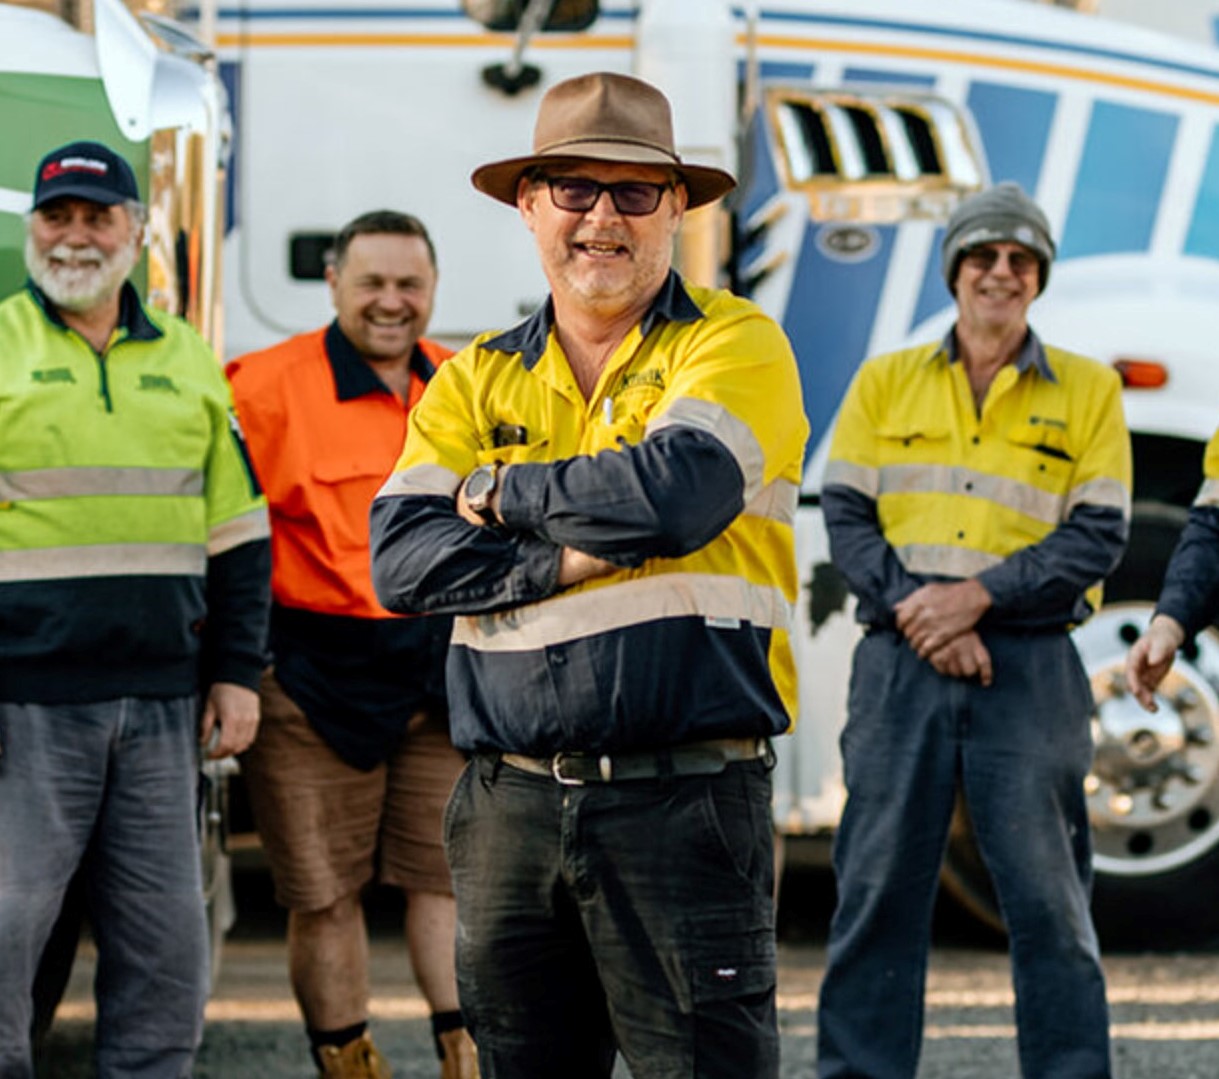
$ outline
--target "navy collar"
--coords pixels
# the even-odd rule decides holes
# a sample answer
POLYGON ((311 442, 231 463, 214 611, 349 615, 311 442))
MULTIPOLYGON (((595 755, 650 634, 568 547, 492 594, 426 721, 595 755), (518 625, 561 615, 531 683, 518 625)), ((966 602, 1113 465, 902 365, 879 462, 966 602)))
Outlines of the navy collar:
MULTIPOLYGON (((1040 376, 1053 383, 1057 383, 1057 378, 1048 361, 1043 344, 1033 330, 1029 328, 1013 365, 1020 375, 1034 367, 1040 376)), ((959 361, 959 354, 954 323, 932 355, 932 360, 943 353, 950 364, 959 361)))
MULTIPOLYGON (((482 348, 511 353, 520 353, 522 362, 527 370, 532 370, 543 354, 554 321, 553 300, 548 297, 546 303, 524 322, 515 327, 484 342, 482 348)), ((704 313, 690 296, 676 271, 670 270, 668 276, 646 311, 640 325, 641 334, 644 338, 661 322, 691 322, 704 317, 704 313)))
MULTIPOLYGON (((384 393, 392 396, 392 392, 369 363, 365 361, 341 329, 336 318, 327 328, 324 339, 324 347, 332 372, 338 401, 347 401, 372 393, 384 393)), ((410 361, 410 371, 426 383, 437 370, 416 342, 410 361)))
MULTIPOLYGON (((124 329, 128 339, 147 341, 156 340, 163 336, 162 331, 148 318, 135 288, 130 281, 125 281, 120 289, 118 328, 124 329)), ((45 293, 32 280, 27 279, 26 288, 47 319, 65 331, 69 329, 56 306, 45 293)))

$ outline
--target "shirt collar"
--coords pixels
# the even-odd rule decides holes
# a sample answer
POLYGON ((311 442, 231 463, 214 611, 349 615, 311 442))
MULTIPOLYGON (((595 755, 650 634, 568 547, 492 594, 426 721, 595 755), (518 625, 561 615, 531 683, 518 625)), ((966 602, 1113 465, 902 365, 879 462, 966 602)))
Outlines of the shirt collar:
MULTIPOLYGON (((536 365, 545 350, 551 329, 554 323, 553 298, 548 298, 545 304, 521 324, 484 342, 483 347, 490 350, 520 353, 523 364, 528 371, 536 365)), ((691 322, 704 317, 704 313, 689 295, 678 273, 670 269, 668 276, 646 311, 640 323, 641 335, 646 338, 653 328, 662 321, 675 322, 691 322)))
MULTIPOLYGON (((125 281, 120 290, 118 328, 124 330, 128 339, 147 341, 158 340, 164 333, 151 321, 146 313, 135 288, 130 281, 125 281)), ((26 288, 47 319, 63 330, 69 329, 58 309, 42 289, 31 280, 27 279, 26 288)))
MULTIPOLYGON (((1053 383, 1059 381, 1048 361, 1043 344, 1033 330, 1029 328, 1013 365, 1018 373, 1022 374, 1031 368, 1035 369, 1040 376, 1053 383)), ((943 354, 951 365, 959 360, 955 323, 928 359, 934 360, 943 354)))

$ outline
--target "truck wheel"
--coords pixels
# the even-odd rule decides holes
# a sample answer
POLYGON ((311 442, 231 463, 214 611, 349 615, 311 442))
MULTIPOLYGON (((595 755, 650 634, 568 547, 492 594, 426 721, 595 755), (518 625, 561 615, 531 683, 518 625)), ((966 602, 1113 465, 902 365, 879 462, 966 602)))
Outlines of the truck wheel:
MULTIPOLYGON (((1172 949, 1197 947, 1215 941, 1219 931, 1219 795, 1219 633, 1209 628, 1181 653, 1158 693, 1159 712, 1146 714, 1126 690, 1123 672, 1126 652, 1150 619, 1166 565, 1188 512, 1180 507, 1156 503, 1136 504, 1128 553, 1106 587, 1106 605, 1074 634, 1097 701, 1092 730, 1097 754, 1085 784, 1093 830, 1094 868, 1093 912, 1099 935, 1107 947, 1125 949, 1172 949)), ((964 811, 957 807, 943 878, 947 890, 987 924, 1002 926, 993 893, 964 811)))

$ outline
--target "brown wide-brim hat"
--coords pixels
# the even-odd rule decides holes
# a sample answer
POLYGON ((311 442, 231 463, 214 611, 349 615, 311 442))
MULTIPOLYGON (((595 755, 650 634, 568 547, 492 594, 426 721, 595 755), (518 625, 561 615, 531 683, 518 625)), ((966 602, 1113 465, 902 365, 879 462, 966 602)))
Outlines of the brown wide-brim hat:
POLYGON ((731 191, 737 183, 729 173, 718 168, 684 163, 676 153, 669 102, 658 89, 639 79, 615 73, 591 73, 556 84, 541 98, 535 127, 533 154, 485 164, 472 172, 471 181, 478 190, 506 204, 515 206, 519 179, 529 168, 549 162, 586 160, 671 167, 678 172, 688 192, 688 209, 704 205, 731 191))

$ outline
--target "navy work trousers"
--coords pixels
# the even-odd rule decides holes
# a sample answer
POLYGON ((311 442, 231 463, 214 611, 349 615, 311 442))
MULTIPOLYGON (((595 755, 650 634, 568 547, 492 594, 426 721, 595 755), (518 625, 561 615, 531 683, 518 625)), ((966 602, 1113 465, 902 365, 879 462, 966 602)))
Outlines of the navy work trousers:
POLYGON ((962 788, 1010 937, 1020 1064, 1025 1079, 1102 1079, 1111 1075, 1107 1011, 1103 975, 1089 909, 1090 835, 1082 784, 1091 762, 1089 683, 1067 634, 987 634, 995 675, 993 686, 940 676, 894 632, 872 632, 857 647, 842 745, 848 800, 833 853, 840 897, 831 928, 828 964, 819 1003, 819 1076, 823 1079, 914 1079, 921 1050, 925 979, 933 904, 956 792, 962 788))
POLYGON ((609 1079, 617 1050, 638 1079, 776 1079, 778 1070, 770 775, 762 761, 732 763, 719 775, 565 786, 546 776, 527 774, 489 757, 470 763, 456 786, 446 814, 446 841, 458 906, 458 977, 463 1014, 478 1045, 483 1079, 609 1079))

